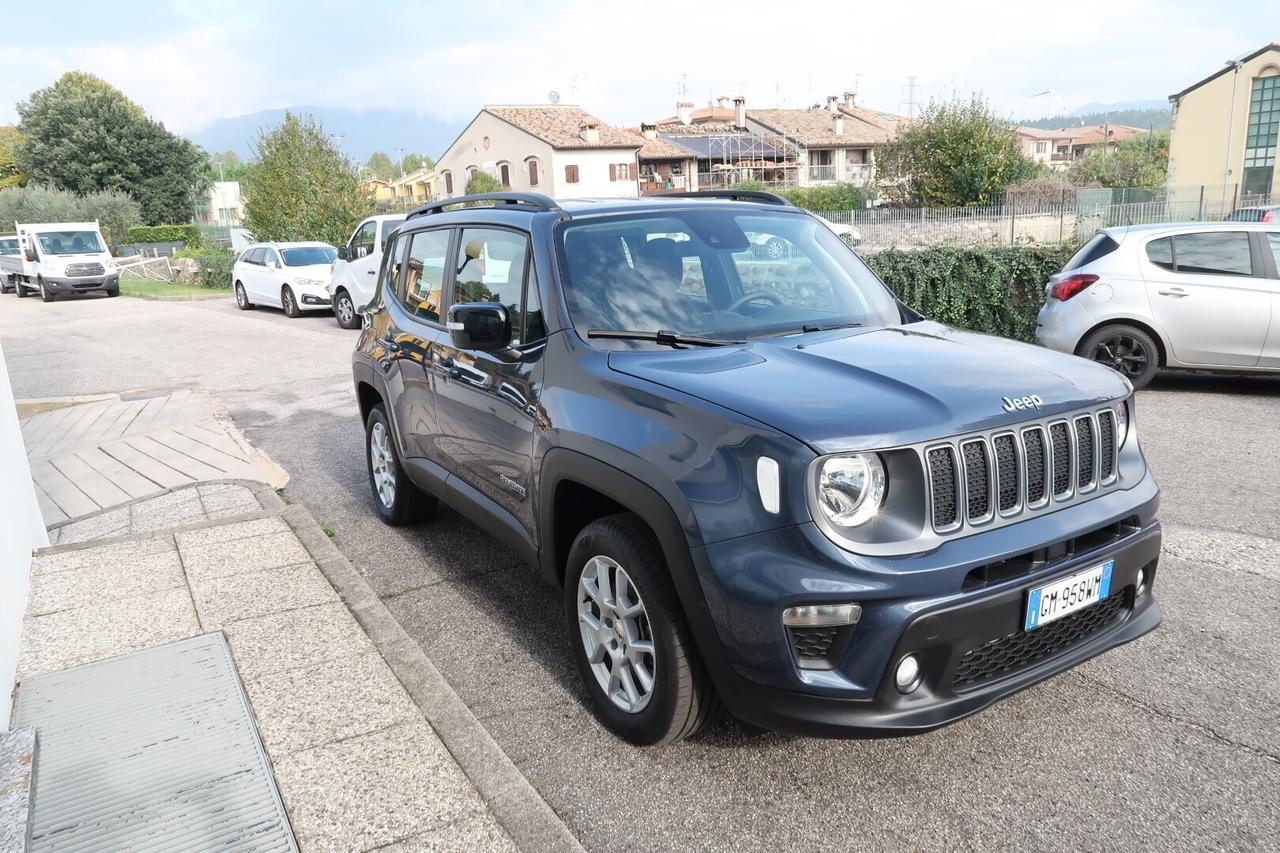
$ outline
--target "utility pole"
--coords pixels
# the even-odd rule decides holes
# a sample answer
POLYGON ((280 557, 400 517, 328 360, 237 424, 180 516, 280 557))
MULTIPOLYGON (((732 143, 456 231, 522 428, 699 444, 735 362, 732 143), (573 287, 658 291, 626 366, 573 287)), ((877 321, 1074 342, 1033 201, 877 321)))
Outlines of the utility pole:
MULTIPOLYGON (((1238 86, 1238 73, 1243 64, 1241 60, 1235 59, 1228 61, 1224 64, 1233 68, 1231 105, 1228 126, 1227 143, 1223 177, 1222 200, 1226 202, 1226 191, 1229 180, 1232 153, 1235 105, 1238 86)), ((1232 207, 1234 209, 1234 193, 1232 207)), ((1224 211, 1225 214, 1232 211, 1224 211)))

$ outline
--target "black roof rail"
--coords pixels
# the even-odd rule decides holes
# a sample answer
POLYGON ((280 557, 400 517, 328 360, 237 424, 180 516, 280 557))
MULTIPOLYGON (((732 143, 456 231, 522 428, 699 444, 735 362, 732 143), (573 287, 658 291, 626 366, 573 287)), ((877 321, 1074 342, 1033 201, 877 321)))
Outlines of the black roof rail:
POLYGON ((664 193, 664 197, 723 199, 739 201, 752 201, 783 206, 793 206, 791 202, 782 196, 772 192, 752 190, 714 189, 685 192, 664 193))
POLYGON ((411 210, 406 216, 406 220, 416 217, 442 212, 446 208, 480 202, 492 202, 494 207, 520 207, 529 208, 537 212, 548 212, 561 210, 552 198, 540 193, 518 192, 494 192, 454 197, 434 201, 411 210))

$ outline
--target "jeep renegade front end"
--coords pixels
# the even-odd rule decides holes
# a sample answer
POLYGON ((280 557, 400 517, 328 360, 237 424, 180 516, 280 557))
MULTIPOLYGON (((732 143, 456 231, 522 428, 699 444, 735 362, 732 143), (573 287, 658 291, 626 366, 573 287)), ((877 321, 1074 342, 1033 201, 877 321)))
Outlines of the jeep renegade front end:
POLYGON ((823 222, 767 193, 739 193, 558 203, 539 195, 507 193, 435 203, 410 214, 389 245, 353 360, 375 506, 392 525, 416 520, 442 499, 513 548, 562 590, 568 642, 601 721, 638 744, 667 742, 695 733, 721 707, 762 728, 813 734, 911 733, 942 726, 1157 627, 1161 613, 1152 593, 1160 548, 1157 485, 1140 451, 1130 385, 1117 373, 1085 359, 929 322, 901 303, 823 222), (775 258, 754 250, 761 241, 781 244, 775 258))

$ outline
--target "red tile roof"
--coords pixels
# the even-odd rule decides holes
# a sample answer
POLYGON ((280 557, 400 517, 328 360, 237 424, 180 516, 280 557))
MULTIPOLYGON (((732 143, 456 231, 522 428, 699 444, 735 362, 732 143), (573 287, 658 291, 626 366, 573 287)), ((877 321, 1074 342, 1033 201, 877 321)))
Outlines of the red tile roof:
POLYGON ((897 125, 909 119, 860 107, 842 108, 839 114, 844 116, 843 133, 839 134, 835 132, 833 119, 836 113, 816 107, 807 109, 779 109, 747 110, 748 121, 753 121, 804 146, 831 146, 870 145, 886 143, 895 135, 897 125))
POLYGON ((593 115, 574 105, 545 105, 504 106, 486 106, 485 111, 541 139, 557 149, 567 149, 640 148, 643 140, 625 130, 609 126, 593 115), (583 138, 581 129, 584 124, 595 124, 599 133, 599 142, 590 142, 583 138))

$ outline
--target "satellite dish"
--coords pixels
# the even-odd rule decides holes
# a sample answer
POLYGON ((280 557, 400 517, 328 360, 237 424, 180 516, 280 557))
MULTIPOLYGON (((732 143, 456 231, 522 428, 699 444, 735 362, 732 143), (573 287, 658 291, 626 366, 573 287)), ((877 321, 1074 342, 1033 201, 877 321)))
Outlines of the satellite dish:
POLYGON ((560 103, 560 96, 559 92, 555 90, 551 90, 548 95, 548 99, 550 103, 554 105, 560 103))

